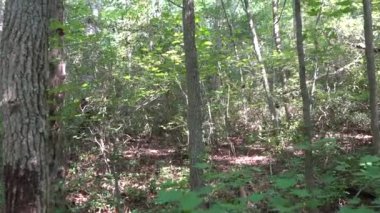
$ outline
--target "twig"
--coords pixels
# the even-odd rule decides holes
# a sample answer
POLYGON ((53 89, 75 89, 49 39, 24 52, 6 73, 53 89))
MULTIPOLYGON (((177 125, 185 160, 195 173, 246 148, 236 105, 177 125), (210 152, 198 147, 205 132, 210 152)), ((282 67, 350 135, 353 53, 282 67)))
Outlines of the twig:
POLYGON ((283 6, 281 10, 280 15, 276 21, 275 24, 279 23, 279 22, 281 19, 283 15, 284 9, 286 5, 286 2, 288 1, 285 0, 283 4, 283 6))
MULTIPOLYGON (((350 45, 358 49, 366 49, 365 44, 361 43, 356 43, 358 44, 352 44, 350 45)), ((380 48, 374 47, 373 49, 374 53, 379 53, 380 52, 380 48)))
POLYGON ((182 10, 183 8, 184 7, 180 5, 171 0, 167 0, 168 2, 176 6, 177 7, 181 8, 182 10))

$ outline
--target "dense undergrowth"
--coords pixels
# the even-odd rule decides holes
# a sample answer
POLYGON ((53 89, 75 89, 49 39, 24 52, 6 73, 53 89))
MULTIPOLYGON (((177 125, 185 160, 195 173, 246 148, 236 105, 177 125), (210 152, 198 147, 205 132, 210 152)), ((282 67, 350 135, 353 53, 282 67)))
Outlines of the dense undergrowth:
MULTIPOLYGON (((303 178, 303 155, 295 148, 289 148, 274 153, 263 147, 243 144, 237 144, 242 147, 237 151, 236 156, 230 156, 229 148, 219 149, 210 155, 207 165, 198 165, 206 169, 207 186, 198 192, 188 192, 188 163, 186 153, 174 149, 172 144, 162 145, 159 138, 130 138, 122 148, 123 152, 116 162, 101 154, 98 149, 93 148, 94 144, 86 144, 88 152, 82 153, 72 166, 67 177, 67 185, 68 199, 71 203, 71 211, 76 212, 98 211, 107 212, 113 212, 115 197, 115 177, 110 170, 117 168, 114 172, 118 173, 121 206, 134 212, 271 212, 300 212, 309 208, 315 208, 323 212, 352 212, 375 212, 379 210, 378 188, 380 177, 379 170, 380 158, 363 154, 368 152, 368 144, 358 144, 360 151, 356 153, 340 148, 341 143, 348 138, 335 139, 321 140, 320 146, 315 148, 316 155, 315 162, 317 166, 315 189, 311 192, 305 189, 303 178)), ((357 139, 350 144, 362 143, 363 139, 357 139)))
POLYGON ((87 116, 87 123, 79 129, 74 126, 66 131, 72 132, 73 136, 70 140, 71 148, 65 189, 67 193, 68 206, 71 212, 114 212, 116 207, 133 212, 300 212, 315 208, 321 212, 375 212, 379 210, 378 187, 380 179, 380 158, 371 155, 370 137, 364 124, 354 116, 339 128, 340 132, 327 132, 327 126, 339 121, 325 119, 320 125, 319 132, 313 143, 314 162, 315 168, 315 187, 312 192, 306 189, 304 183, 304 166, 303 151, 305 147, 296 127, 289 126, 289 130, 277 137, 250 130, 235 132, 235 136, 219 136, 207 146, 206 164, 197 166, 205 169, 205 178, 207 185, 200 191, 194 192, 188 191, 188 156, 184 134, 180 128, 175 130, 162 128, 160 136, 152 134, 134 134, 126 127, 125 121, 114 116, 103 119, 106 114, 90 115, 80 112, 71 119, 78 120, 75 124, 83 122, 83 116, 87 116), (344 130, 353 128, 352 132, 344 130))

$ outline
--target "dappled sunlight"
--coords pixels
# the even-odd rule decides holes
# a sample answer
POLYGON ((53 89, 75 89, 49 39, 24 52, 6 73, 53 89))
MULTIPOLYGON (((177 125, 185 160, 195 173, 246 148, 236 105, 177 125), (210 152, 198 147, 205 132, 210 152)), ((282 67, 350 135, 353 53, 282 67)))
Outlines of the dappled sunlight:
POLYGON ((166 157, 176 152, 174 151, 176 150, 167 148, 157 149, 143 148, 139 148, 137 149, 133 149, 127 150, 124 152, 124 156, 128 159, 134 158, 137 156, 153 157, 154 158, 166 157))
POLYGON ((229 156, 218 156, 214 155, 216 156, 212 156, 212 160, 217 162, 220 163, 227 163, 231 165, 266 165, 272 162, 274 162, 274 160, 268 156, 239 156, 235 157, 229 156))

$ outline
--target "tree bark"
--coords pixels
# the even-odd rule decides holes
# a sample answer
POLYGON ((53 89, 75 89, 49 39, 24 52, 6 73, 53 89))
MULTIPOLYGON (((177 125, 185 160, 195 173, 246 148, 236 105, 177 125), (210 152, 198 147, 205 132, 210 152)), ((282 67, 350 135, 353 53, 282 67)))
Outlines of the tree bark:
POLYGON ((204 152, 204 144, 202 140, 202 110, 201 91, 198 67, 196 44, 195 43, 195 23, 194 0, 183 0, 183 24, 184 44, 185 54, 186 74, 188 98, 188 107, 187 118, 189 133, 190 170, 190 184, 191 190, 196 190, 202 187, 204 183, 203 180, 203 173, 202 169, 198 168, 197 164, 203 162, 204 152))
POLYGON ((276 51, 281 52, 282 47, 280 31, 280 14, 278 13, 279 1, 280 0, 272 0, 272 7, 273 25, 273 36, 276 49, 276 51))
POLYGON ((252 16, 252 12, 250 10, 248 0, 244 0, 244 9, 246 13, 249 23, 249 27, 251 31, 252 37, 252 43, 254 51, 254 55, 255 55, 261 70, 263 81, 264 88, 267 101, 269 110, 271 115, 271 119, 273 123, 273 127, 275 130, 276 135, 279 129, 279 120, 272 94, 270 90, 270 87, 268 79, 267 74, 266 68, 264 63, 261 51, 259 39, 257 33, 255 24, 252 16))
POLYGON ((294 14, 296 27, 295 32, 296 30, 296 41, 298 57, 299 67, 299 75, 300 87, 303 105, 303 120, 304 130, 303 132, 305 141, 308 143, 308 148, 305 149, 305 180, 307 188, 311 190, 313 186, 313 170, 312 151, 311 147, 313 132, 312 122, 311 115, 311 103, 308 91, 306 80, 306 73, 305 56, 303 44, 302 24, 301 11, 301 7, 300 0, 294 0, 294 14))
POLYGON ((0 37, 1 39, 1 34, 3 27, 3 23, 4 7, 4 0, 0 0, 0 37))
POLYGON ((370 0, 363 0, 364 24, 365 43, 366 47, 365 50, 367 69, 367 73, 369 85, 369 93, 371 117, 371 129, 373 137, 373 141, 374 149, 376 154, 380 155, 380 142, 379 121, 377 107, 377 90, 376 71, 374 53, 373 35, 372 22, 372 8, 370 0))
POLYGON ((5 188, 5 207, 4 212, 11 213, 47 213, 49 202, 49 185, 47 159, 48 133, 48 105, 46 99, 47 93, 49 69, 48 62, 48 31, 49 27, 48 0, 36 0, 32 1, 22 0, 5 1, 4 28, 0 47, 1 53, 1 84, 1 97, 4 131, 3 151, 4 161, 3 167, 5 188))

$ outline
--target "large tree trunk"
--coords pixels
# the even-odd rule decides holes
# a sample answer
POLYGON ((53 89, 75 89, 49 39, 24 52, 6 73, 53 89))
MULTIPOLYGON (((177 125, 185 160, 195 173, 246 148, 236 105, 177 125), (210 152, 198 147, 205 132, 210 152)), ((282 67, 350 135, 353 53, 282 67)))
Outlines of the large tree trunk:
POLYGON ((380 140, 379 125, 379 121, 377 107, 377 90, 376 71, 374 55, 373 35, 372 22, 372 15, 371 0, 363 0, 364 20, 364 27, 365 41, 366 47, 365 51, 367 66, 367 73, 369 84, 370 103, 371 117, 371 129, 373 137, 373 144, 375 148, 375 152, 380 155, 380 140))
POLYGON ((303 44, 302 24, 300 0, 294 0, 294 12, 296 27, 295 32, 296 30, 296 40, 299 65, 299 73, 300 87, 303 105, 303 117, 304 133, 305 141, 308 143, 309 147, 305 149, 305 181, 308 189, 311 190, 313 186, 313 170, 312 151, 311 146, 313 133, 313 129, 311 115, 311 103, 306 82, 306 73, 305 56, 303 44))
POLYGON ((49 185, 47 159, 48 133, 48 105, 46 99, 47 93, 49 68, 48 63, 48 29, 49 25, 48 0, 10 0, 5 2, 4 27, 1 45, 1 98, 4 128, 5 132, 3 146, 4 163, 3 167, 5 187, 5 213, 47 213, 49 196, 49 185))
POLYGON ((271 119, 273 123, 274 132, 277 133, 279 130, 279 120, 272 94, 270 90, 270 87, 267 75, 266 67, 265 66, 262 55, 261 50, 260 44, 252 14, 250 10, 249 4, 248 0, 244 0, 244 9, 246 13, 249 22, 249 26, 251 31, 252 37, 252 43, 254 51, 254 55, 256 56, 258 63, 260 67, 262 76, 266 99, 267 99, 268 107, 271 115, 271 119))
POLYGON ((190 168, 190 185, 192 190, 197 190, 203 186, 203 174, 202 169, 198 168, 197 164, 201 163, 204 156, 204 144, 202 140, 202 117, 201 112, 202 106, 200 81, 199 76, 197 56, 197 52, 195 42, 195 25, 194 4, 194 0, 183 0, 183 31, 184 37, 185 59, 187 74, 186 73, 188 96, 188 113, 187 118, 189 133, 190 168))

